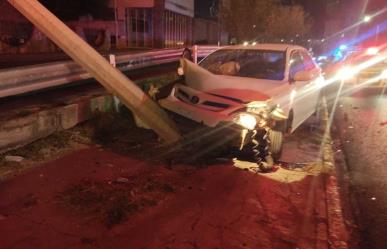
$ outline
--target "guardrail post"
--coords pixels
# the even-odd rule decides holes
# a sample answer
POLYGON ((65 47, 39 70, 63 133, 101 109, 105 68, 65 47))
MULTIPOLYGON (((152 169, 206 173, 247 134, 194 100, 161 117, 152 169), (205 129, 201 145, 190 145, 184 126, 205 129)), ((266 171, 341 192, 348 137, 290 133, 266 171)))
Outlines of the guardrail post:
POLYGON ((179 140, 180 136, 175 125, 164 111, 146 94, 133 82, 117 69, 111 66, 107 60, 103 57, 68 27, 36 0, 8 0, 8 2, 18 10, 48 37, 54 42, 75 61, 84 68, 98 81, 107 89, 120 97, 121 101, 137 115, 142 120, 148 125, 162 138, 168 142, 175 142, 179 140))
POLYGON ((116 67, 116 58, 114 54, 109 54, 109 60, 110 64, 114 67, 116 67))
MULTIPOLYGON (((120 108, 119 107, 121 103, 119 99, 116 95, 113 95, 114 106, 117 113, 118 112, 120 111, 120 108)), ((113 54, 109 54, 109 60, 110 64, 114 67, 116 67, 116 56, 113 54)))
POLYGON ((193 59, 195 64, 199 63, 198 62, 198 45, 194 45, 193 48, 193 59))

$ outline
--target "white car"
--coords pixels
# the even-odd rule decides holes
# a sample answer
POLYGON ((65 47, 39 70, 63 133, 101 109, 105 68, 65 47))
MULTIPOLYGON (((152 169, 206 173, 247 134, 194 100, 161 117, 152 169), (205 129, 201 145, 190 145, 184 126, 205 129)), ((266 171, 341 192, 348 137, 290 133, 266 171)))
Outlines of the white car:
POLYGON ((184 81, 174 85, 169 95, 159 101, 162 107, 187 118, 210 127, 228 126, 238 131, 242 134, 241 148, 249 148, 255 155, 259 163, 270 160, 266 157, 272 155, 278 156, 282 148, 283 133, 293 131, 315 112, 318 104, 320 90, 323 80, 319 66, 314 62, 305 48, 299 46, 282 44, 260 44, 246 46, 242 45, 225 47, 218 50, 203 59, 198 65, 186 59, 182 59, 179 74, 184 75, 184 81))

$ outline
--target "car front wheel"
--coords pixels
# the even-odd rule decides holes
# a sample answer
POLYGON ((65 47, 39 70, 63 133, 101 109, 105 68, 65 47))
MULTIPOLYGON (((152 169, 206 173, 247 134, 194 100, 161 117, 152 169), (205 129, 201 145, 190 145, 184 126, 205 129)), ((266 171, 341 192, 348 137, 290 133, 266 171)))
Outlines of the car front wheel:
POLYGON ((269 149, 269 150, 271 153, 274 160, 274 161, 278 161, 281 156, 282 152, 284 137, 284 135, 282 131, 272 130, 274 129, 269 129, 267 135, 268 133, 268 138, 270 142, 269 149))

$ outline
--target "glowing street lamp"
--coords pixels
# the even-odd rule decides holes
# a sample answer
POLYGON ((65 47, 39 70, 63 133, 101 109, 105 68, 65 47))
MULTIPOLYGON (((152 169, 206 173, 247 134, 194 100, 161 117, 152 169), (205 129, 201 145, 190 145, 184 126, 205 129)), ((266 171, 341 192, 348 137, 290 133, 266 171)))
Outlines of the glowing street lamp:
POLYGON ((363 18, 363 22, 366 22, 367 23, 371 21, 372 17, 368 15, 367 15, 363 18))
POLYGON ((339 71, 337 75, 338 78, 342 81, 348 80, 353 78, 356 74, 356 72, 353 68, 349 67, 345 67, 340 70, 339 71))

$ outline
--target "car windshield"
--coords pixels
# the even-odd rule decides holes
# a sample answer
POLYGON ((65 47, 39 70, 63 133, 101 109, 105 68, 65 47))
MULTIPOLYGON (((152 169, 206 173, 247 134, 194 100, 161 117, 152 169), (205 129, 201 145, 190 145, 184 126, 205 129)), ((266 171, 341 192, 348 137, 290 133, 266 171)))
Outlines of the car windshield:
POLYGON ((278 80, 284 80, 285 62, 285 52, 281 51, 260 50, 254 49, 223 49, 215 52, 210 55, 199 64, 204 68, 215 74, 255 78, 259 79, 278 80))

